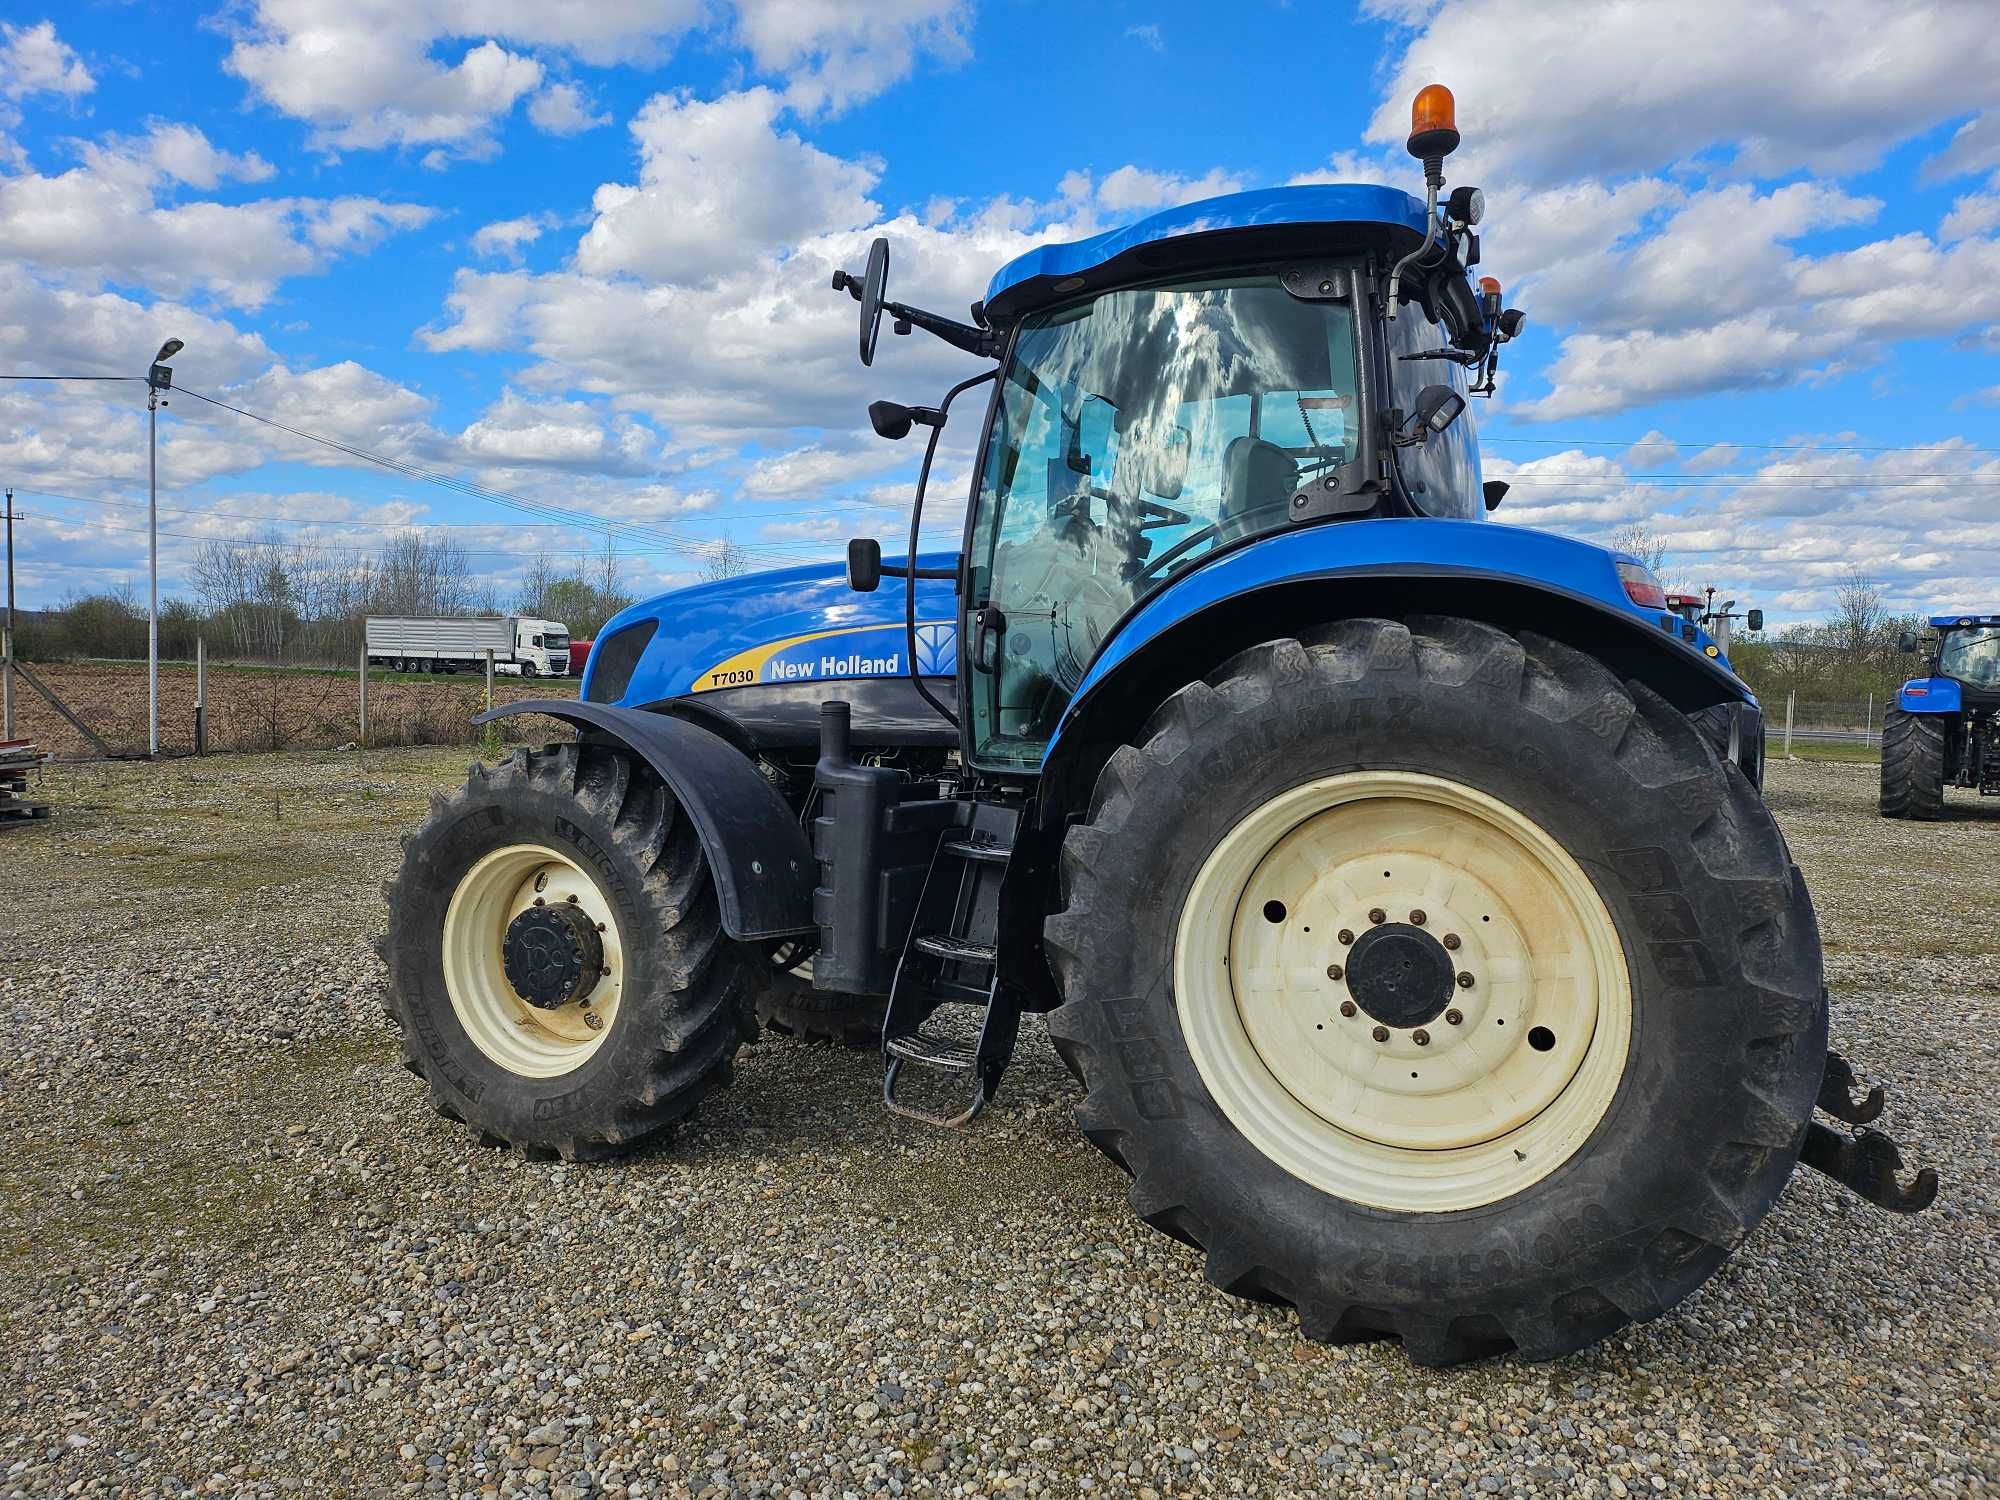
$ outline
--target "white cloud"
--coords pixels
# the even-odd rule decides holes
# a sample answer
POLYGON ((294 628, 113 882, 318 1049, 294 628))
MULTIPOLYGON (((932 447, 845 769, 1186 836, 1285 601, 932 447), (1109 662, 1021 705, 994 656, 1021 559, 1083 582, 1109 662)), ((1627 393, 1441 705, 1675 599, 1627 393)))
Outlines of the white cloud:
POLYGON ((1989 234, 2000 227, 2000 172, 1989 185, 1995 191, 1958 197, 1940 226, 1939 239, 1948 242, 1989 234))
POLYGON ((503 257, 518 263, 522 247, 535 241, 546 231, 561 221, 553 212, 544 211, 487 224, 474 233, 470 242, 474 253, 483 257, 503 257))
POLYGON ((736 34, 760 71, 787 77, 786 102, 806 115, 838 111, 878 94, 910 73, 920 53, 951 66, 970 57, 968 35, 972 12, 968 0, 874 0, 866 5, 844 0, 736 0, 736 34))
POLYGON ((96 82, 75 51, 60 39, 52 22, 45 20, 26 28, 0 22, 0 96, 13 100, 44 93, 76 98, 93 90, 96 82))
MULTIPOLYGON (((1173 173, 1151 171, 1127 164, 1112 171, 1095 184, 1094 196, 1098 205, 1112 214, 1127 215, 1240 191, 1245 183, 1240 176, 1216 168, 1194 179, 1173 173)), ((1073 173, 1064 179, 1062 190, 1069 196, 1084 197, 1092 194, 1089 173, 1073 173)))
POLYGON ((201 288, 246 309, 263 305, 284 278, 319 270, 335 255, 367 249, 389 234, 418 226, 432 217, 428 208, 354 196, 336 199, 276 198, 237 204, 162 201, 173 181, 262 176, 262 159, 217 151, 192 127, 155 125, 145 141, 114 141, 86 148, 84 164, 53 177, 28 170, 0 178, 0 241, 12 255, 34 263, 44 275, 143 286, 156 295, 178 297, 201 288))
POLYGON ((755 499, 816 499, 839 487, 874 476, 903 462, 906 456, 889 443, 876 438, 876 448, 833 448, 815 444, 757 460, 740 483, 741 492, 755 499))
POLYGON ((1152 23, 1129 25, 1124 32, 1125 37, 1137 41, 1156 53, 1163 53, 1165 49, 1163 34, 1160 26, 1152 23))
POLYGON ((776 127, 785 104, 775 92, 760 87, 707 102, 681 94, 654 96, 633 120, 631 129, 641 148, 641 170, 638 185, 604 183, 595 194, 596 219, 577 247, 578 268, 596 274, 628 273, 655 280, 700 280, 744 262, 748 251, 872 223, 880 210, 867 196, 879 174, 874 164, 835 157, 776 127))
POLYGON ((509 389, 459 435, 458 444, 472 462, 502 468, 532 467, 581 468, 596 473, 617 472, 635 474, 647 470, 658 439, 629 417, 607 424, 601 412, 587 403, 560 400, 536 401, 526 399, 509 389))
POLYGON ((1643 469, 1673 462, 1678 454, 1677 445, 1663 433, 1655 429, 1650 431, 1623 453, 1622 462, 1630 467, 1643 469))
POLYGON ((1881 5, 1878 0, 1682 0, 1675 4, 1603 5, 1600 0, 1461 0, 1449 6, 1387 6, 1416 27, 1397 63, 1366 138, 1398 148, 1409 130, 1409 103, 1419 87, 1439 79, 1456 85, 1460 127, 1483 174, 1534 182, 1562 181, 1583 161, 1601 175, 1618 176, 1720 151, 1739 169, 1771 177, 1802 169, 1839 173, 1873 166, 1891 146, 1974 109, 2000 105, 2000 33, 1987 6, 1976 4, 1881 5))
POLYGON ((1945 149, 1925 164, 1924 177, 1931 180, 2000 169, 2000 109, 1990 109, 1975 116, 1960 126, 1945 149))
POLYGON ((528 118, 537 128, 554 135, 565 136, 577 134, 610 123, 610 113, 597 111, 582 88, 570 81, 547 84, 529 101, 528 118))

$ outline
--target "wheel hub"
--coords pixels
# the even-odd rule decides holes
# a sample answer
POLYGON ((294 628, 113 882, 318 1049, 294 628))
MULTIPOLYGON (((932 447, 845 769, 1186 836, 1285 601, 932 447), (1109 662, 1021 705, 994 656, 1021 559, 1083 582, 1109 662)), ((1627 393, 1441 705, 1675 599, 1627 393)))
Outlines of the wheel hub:
POLYGON ((502 946, 504 973, 519 998, 540 1010, 554 1010, 574 1002, 596 985, 603 967, 602 947, 594 922, 573 903, 534 905, 519 913, 507 926, 502 946))
POLYGON ((1453 993, 1455 966, 1442 944, 1422 929, 1402 922, 1369 927, 1355 942, 1346 961, 1348 991, 1366 1015, 1391 1028, 1405 1029, 1428 1025, 1444 1012, 1453 993))

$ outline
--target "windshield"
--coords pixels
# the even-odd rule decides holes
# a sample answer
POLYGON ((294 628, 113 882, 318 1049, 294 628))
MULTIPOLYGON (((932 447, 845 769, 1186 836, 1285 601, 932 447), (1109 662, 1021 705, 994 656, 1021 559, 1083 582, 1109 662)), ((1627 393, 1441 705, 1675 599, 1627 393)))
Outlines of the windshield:
POLYGON ((1978 687, 2000 687, 2000 627, 1954 629, 1945 635, 1940 651, 1939 666, 1941 674, 1978 687))
POLYGON ((1033 766, 1104 635, 1133 604, 1224 543, 1284 526, 1294 492, 1357 454, 1354 322, 1346 302, 1296 300, 1269 274, 1119 291, 1023 322, 1007 364, 977 495, 968 611, 990 607, 965 637, 974 640, 972 717, 976 757, 989 764, 1033 766))

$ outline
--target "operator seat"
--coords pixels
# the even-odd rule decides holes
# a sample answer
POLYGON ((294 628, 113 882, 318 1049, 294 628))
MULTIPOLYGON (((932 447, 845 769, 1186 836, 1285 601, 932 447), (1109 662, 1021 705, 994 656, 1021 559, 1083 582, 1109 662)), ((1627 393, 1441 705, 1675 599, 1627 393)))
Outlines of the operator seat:
POLYGON ((1298 465, 1281 447, 1260 438, 1246 435, 1233 439, 1224 450, 1221 493, 1217 521, 1219 538, 1225 540, 1272 528, 1283 521, 1298 485, 1298 465))

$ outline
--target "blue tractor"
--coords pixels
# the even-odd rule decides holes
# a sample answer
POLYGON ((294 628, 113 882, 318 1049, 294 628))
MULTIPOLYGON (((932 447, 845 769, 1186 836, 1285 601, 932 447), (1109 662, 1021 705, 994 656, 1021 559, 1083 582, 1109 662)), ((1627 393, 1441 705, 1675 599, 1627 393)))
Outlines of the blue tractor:
POLYGON ((1400 1338, 1419 1362, 1562 1354, 1672 1305, 1708 1277, 1767 1211, 1801 1158, 1889 1208, 1923 1207, 1936 1176, 1902 1187, 1889 1139, 1814 1122, 1814 1104, 1858 1125, 1882 1108, 1827 1049, 1828 1010, 1814 910, 1761 793, 1760 709, 1712 637, 1667 608, 1659 581, 1628 555, 1486 520, 1507 487, 1482 479, 1467 396, 1492 390, 1498 351, 1522 324, 1491 279, 1474 284, 1482 195, 1444 187, 1451 96, 1420 94, 1410 148, 1425 166, 1426 199, 1381 186, 1307 186, 1218 197, 1014 260, 961 322, 887 299, 888 245, 833 285, 860 302, 860 358, 871 364, 882 319, 941 338, 979 362, 936 406, 873 404, 881 437, 927 433, 905 553, 855 540, 846 563, 716 581, 635 605, 600 633, 577 700, 510 704, 573 723, 577 739, 477 768, 408 841, 383 948, 407 1058, 441 1110, 494 1142, 575 1159, 624 1148, 686 1118, 766 1023, 880 1046, 887 1107, 915 1119, 960 1126, 995 1097, 1024 1016, 1038 1015, 1086 1093, 1077 1114, 1086 1136, 1131 1175, 1135 1211, 1205 1255, 1207 1276, 1230 1294, 1293 1305, 1312 1339, 1400 1338), (957 552, 919 552, 920 515, 941 429, 976 391, 980 456, 957 552))
POLYGON ((1882 739, 1880 813, 1887 818, 1933 820, 1943 816, 1945 786, 1974 788, 1983 796, 2000 796, 2000 613, 1932 615, 1924 642, 1912 631, 1902 635, 1901 650, 1912 654, 1927 645, 1929 658, 1925 675, 1903 683, 1894 706, 1885 717, 1882 739))

